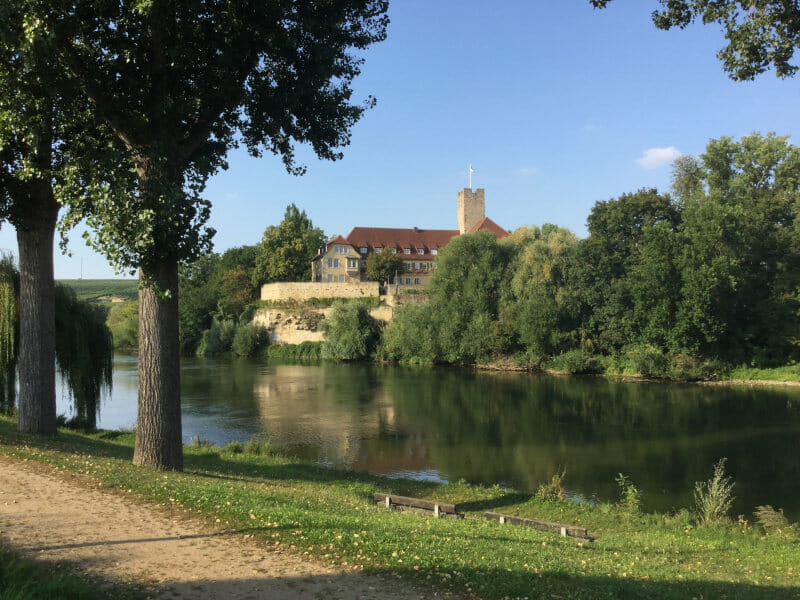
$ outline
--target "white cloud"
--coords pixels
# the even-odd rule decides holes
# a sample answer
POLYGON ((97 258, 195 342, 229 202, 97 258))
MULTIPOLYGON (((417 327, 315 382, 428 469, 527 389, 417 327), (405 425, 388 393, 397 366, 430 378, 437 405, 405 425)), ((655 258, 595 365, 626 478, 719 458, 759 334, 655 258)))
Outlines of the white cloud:
POLYGON ((517 174, 521 176, 525 176, 534 175, 538 172, 538 168, 534 167, 526 167, 518 169, 517 174))
POLYGON ((682 154, 677 148, 671 146, 666 148, 651 148, 644 151, 642 156, 635 161, 645 169, 655 169, 673 161, 682 154))

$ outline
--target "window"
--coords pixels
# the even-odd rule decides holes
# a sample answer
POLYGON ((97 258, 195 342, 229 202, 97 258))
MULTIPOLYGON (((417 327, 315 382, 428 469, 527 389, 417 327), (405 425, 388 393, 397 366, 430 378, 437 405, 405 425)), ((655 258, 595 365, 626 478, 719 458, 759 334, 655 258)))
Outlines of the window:
POLYGON ((333 280, 333 276, 332 274, 328 274, 327 276, 327 280, 328 282, 332 282, 333 280))
POLYGON ((375 247, 374 250, 375 254, 380 254, 381 250, 381 247, 375 247))
POLYGON ((395 247, 391 248, 391 252, 392 254, 396 254, 397 252, 397 248, 393 248, 395 247))
POLYGON ((360 253, 363 254, 367 254, 368 252, 368 248, 366 247, 360 247, 360 253))
POLYGON ((414 268, 415 270, 419 270, 420 268, 420 263, 414 263, 414 268))
POLYGON ((417 248, 417 254, 420 255, 425 254, 424 248, 417 248))
POLYGON ((438 253, 438 249, 434 248, 435 249, 431 249, 431 254, 433 255, 437 255, 438 253))
POLYGON ((414 280, 414 284, 415 286, 419 286, 420 284, 420 278, 415 278, 414 280))
POLYGON ((347 268, 350 269, 357 269, 359 266, 359 259, 357 258, 348 258, 347 261, 347 268))
POLYGON ((339 268, 339 259, 337 258, 328 258, 327 260, 327 264, 328 268, 339 268))
POLYGON ((347 248, 346 246, 336 245, 335 248, 334 252, 338 254, 346 254, 347 252, 347 248))
POLYGON ((339 282, 344 282, 345 280, 345 276, 344 274, 340 274, 339 277, 339 282))
POLYGON ((403 252, 406 255, 410 255, 411 253, 411 249, 409 248, 405 248, 404 247, 403 252))
POLYGON ((411 271, 413 268, 413 264, 411 263, 403 263, 405 264, 405 268, 407 271, 411 271))
POLYGON ((411 285, 411 280, 410 278, 406 278, 405 280, 405 284, 407 285, 411 285))

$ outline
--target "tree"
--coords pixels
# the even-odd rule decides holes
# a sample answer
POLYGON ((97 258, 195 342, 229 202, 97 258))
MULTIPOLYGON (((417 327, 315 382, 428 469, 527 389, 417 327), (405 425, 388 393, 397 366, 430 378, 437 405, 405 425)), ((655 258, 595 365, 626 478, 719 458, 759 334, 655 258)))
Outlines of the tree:
MULTIPOLYGON (((728 45, 718 52, 717 56, 722 61, 724 69, 733 80, 751 80, 771 67, 775 68, 777 76, 783 78, 793 76, 799 67, 791 62, 800 42, 800 7, 796 1, 786 0, 659 0, 664 10, 653 12, 652 19, 657 28, 667 30, 676 27, 683 29, 699 18, 704 24, 717 23, 724 28, 728 45)), ((610 0, 589 0, 595 8, 605 8, 610 0)))
POLYGON ((316 0, 278 0, 267 3, 216 3, 208 1, 163 0, 98 3, 93 0, 17 1, 27 18, 41 23, 42 34, 51 37, 55 53, 70 72, 71 84, 88 97, 96 117, 123 143, 128 153, 121 170, 135 174, 136 192, 96 206, 75 206, 77 216, 85 215, 97 234, 90 241, 120 269, 139 268, 139 408, 134 463, 165 469, 182 469, 178 335, 178 264, 191 261, 208 248, 213 232, 205 228, 211 207, 200 195, 209 176, 225 166, 225 154, 241 141, 254 156, 266 150, 281 157, 288 171, 300 175, 305 170, 294 161, 294 143, 309 143, 319 158, 335 160, 342 156, 338 149, 348 143, 350 128, 375 101, 352 104, 352 84, 364 59, 355 54, 386 37, 387 0, 343 0, 321 3, 316 0))
MULTIPOLYGON (((88 174, 97 171, 98 148, 103 148, 105 157, 114 161, 119 153, 93 121, 88 102, 72 87, 65 84, 65 73, 50 45, 51 39, 27 2, 2 2, 0 9, 0 220, 6 220, 16 228, 19 251, 20 286, 19 291, 19 428, 24 431, 54 434, 56 430, 55 379, 55 296, 53 276, 53 251, 56 223, 60 206, 80 197, 87 206, 95 201, 100 190, 86 185, 88 174)), ((45 3, 37 7, 46 10, 45 3)))
POLYGON ((280 281, 309 281, 311 274, 311 261, 325 241, 325 236, 322 230, 314 227, 304 211, 300 211, 293 203, 286 208, 283 220, 278 226, 269 226, 266 230, 259 246, 252 278, 253 284, 259 287, 265 283, 280 281))
POLYGON ((388 282, 392 280, 397 272, 403 272, 404 263, 401 255, 393 253, 386 249, 378 253, 372 253, 367 257, 366 264, 366 274, 367 278, 373 281, 384 282, 388 282))
POLYGON ((355 301, 342 301, 335 304, 329 317, 321 323, 326 335, 322 350, 323 357, 339 360, 359 360, 367 358, 374 352, 380 337, 380 330, 379 323, 370 315, 369 311, 362 303, 355 301))

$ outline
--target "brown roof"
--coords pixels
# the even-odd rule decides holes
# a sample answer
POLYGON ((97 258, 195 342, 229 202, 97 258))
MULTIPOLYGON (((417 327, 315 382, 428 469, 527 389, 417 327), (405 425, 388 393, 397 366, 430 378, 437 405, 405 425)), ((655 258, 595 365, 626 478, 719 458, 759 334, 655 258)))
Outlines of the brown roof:
POLYGON ((477 222, 467 233, 474 233, 478 231, 489 231, 495 235, 499 239, 507 237, 510 233, 487 217, 485 217, 477 222))
MULTIPOLYGON (((375 248, 397 248, 402 253, 403 249, 409 248, 417 259, 433 259, 430 250, 444 248, 452 238, 459 235, 459 230, 434 230, 414 228, 410 229, 381 228, 367 227, 355 227, 347 237, 347 241, 358 250, 362 247, 366 247, 371 251, 375 248), (424 255, 417 254, 417 249, 425 250, 424 255)), ((409 261, 412 256, 404 255, 409 261)))

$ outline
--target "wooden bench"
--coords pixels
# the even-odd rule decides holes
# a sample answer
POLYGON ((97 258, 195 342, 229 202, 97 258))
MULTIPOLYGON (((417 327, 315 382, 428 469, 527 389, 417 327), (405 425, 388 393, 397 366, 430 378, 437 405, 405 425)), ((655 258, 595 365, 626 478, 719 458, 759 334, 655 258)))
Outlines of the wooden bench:
POLYGON ((534 519, 520 517, 491 512, 484 512, 484 518, 491 520, 496 520, 502 523, 507 523, 524 526, 543 531, 558 533, 564 537, 574 537, 590 541, 594 541, 592 537, 588 535, 586 528, 565 525, 557 523, 534 519))
POLYGON ((400 510, 410 510, 432 514, 436 518, 454 518, 459 519, 464 517, 457 512, 454 504, 395 495, 379 493, 374 493, 373 497, 376 504, 384 506, 387 508, 396 508, 400 510))

